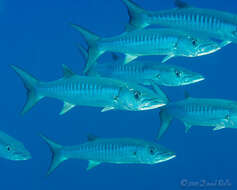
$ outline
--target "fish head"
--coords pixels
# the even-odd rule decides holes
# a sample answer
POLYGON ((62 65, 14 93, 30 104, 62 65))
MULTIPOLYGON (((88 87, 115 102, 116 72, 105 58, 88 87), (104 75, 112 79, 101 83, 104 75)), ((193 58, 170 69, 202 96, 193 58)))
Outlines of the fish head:
POLYGON ((152 80, 158 84, 166 86, 179 86, 192 84, 204 80, 204 78, 201 74, 194 72, 188 70, 184 68, 172 65, 165 64, 161 67, 163 68, 157 68, 157 70, 154 69, 154 72, 152 80))
POLYGON ((176 157, 175 153, 160 145, 155 143, 150 143, 146 146, 145 147, 143 151, 143 154, 141 154, 141 159, 143 163, 152 164, 156 164, 162 162, 167 161, 175 157, 176 157))
POLYGON ((29 151, 27 151, 23 144, 20 142, 16 142, 18 143, 4 143, 0 145, 0 153, 1 157, 5 158, 5 159, 17 161, 27 160, 31 159, 31 155, 29 151))
POLYGON ((187 36, 182 38, 177 44, 177 48, 176 48, 179 53, 178 54, 182 56, 190 57, 194 57, 206 55, 213 53, 221 49, 222 48, 220 44, 212 40, 205 37, 198 37, 189 35, 187 36))
POLYGON ((167 104, 168 101, 166 96, 160 92, 161 93, 156 93, 156 92, 148 88, 136 84, 128 83, 130 84, 127 83, 126 87, 122 88, 120 91, 118 99, 118 103, 121 108, 127 110, 133 111, 137 111, 148 110, 158 108, 167 104))

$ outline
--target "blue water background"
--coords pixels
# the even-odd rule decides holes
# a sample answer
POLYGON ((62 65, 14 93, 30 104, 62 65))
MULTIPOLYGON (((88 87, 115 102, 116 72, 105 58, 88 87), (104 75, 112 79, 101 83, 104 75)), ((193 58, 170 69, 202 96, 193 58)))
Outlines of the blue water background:
MULTIPOLYGON (((140 190, 151 189, 156 190, 173 189, 182 189, 181 181, 186 178, 190 181, 228 179, 233 185, 227 189, 236 189, 237 167, 237 151, 236 146, 237 130, 231 129, 226 129, 214 132, 210 128, 197 126, 192 128, 188 134, 184 134, 184 125, 175 119, 167 133, 159 142, 177 153, 177 157, 170 161, 155 165, 121 165, 103 164, 88 172, 86 171, 87 161, 71 160, 64 162, 50 177, 46 176, 51 157, 49 149, 39 136, 41 132, 60 144, 73 145, 86 141, 87 134, 92 133, 101 137, 127 137, 142 138, 148 140, 155 140, 159 127, 158 110, 138 112, 114 111, 103 113, 97 108, 77 107, 63 116, 58 115, 63 103, 57 100, 45 98, 23 117, 19 114, 26 98, 25 91, 22 83, 8 65, 14 64, 23 68, 41 80, 45 81, 59 79, 62 75, 61 64, 69 65, 75 72, 81 72, 84 62, 77 49, 78 43, 86 45, 80 34, 71 27, 69 23, 75 23, 85 27, 99 35, 108 37, 122 33, 128 19, 127 10, 120 0, 89 0, 85 1, 81 0, 53 1, 44 0, 38 1, 1 0, 0 15, 0 51, 1 67, 0 71, 1 91, 1 129, 23 142, 32 154, 33 159, 22 162, 14 162, 2 159, 0 161, 0 189, 5 190, 43 190, 86 189, 90 190, 99 189, 133 189, 140 190)), ((183 90, 188 90, 192 97, 209 98, 221 98, 237 100, 236 79, 236 62, 237 44, 233 44, 214 54, 196 58, 174 58, 167 63, 182 65, 194 71, 202 73, 207 79, 203 82, 190 86, 178 88, 162 88, 172 101, 183 99, 183 90)), ((217 9, 237 13, 236 0, 200 1, 190 0, 189 3, 198 7, 217 9)), ((173 7, 173 1, 151 0, 135 0, 138 4, 147 9, 154 10, 160 10, 173 7)), ((161 56, 145 58, 152 60, 162 60, 161 56)), ((110 60, 109 53, 99 60, 110 60)))

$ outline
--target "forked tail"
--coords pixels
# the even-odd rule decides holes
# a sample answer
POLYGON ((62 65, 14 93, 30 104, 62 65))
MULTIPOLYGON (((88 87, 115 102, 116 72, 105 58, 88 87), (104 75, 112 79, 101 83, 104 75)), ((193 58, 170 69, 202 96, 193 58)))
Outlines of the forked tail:
POLYGON ((127 26, 126 30, 129 31, 130 31, 141 28, 146 28, 144 27, 148 26, 144 19, 147 11, 142 8, 130 0, 122 0, 126 7, 127 7, 129 16, 129 24, 127 26))
POLYGON ((43 98, 44 97, 37 92, 37 87, 40 82, 32 76, 24 71, 25 70, 20 69, 20 68, 13 65, 11 65, 12 68, 17 74, 21 79, 22 80, 27 91, 27 99, 23 109, 21 113, 24 114, 32 108, 39 100, 43 98))
POLYGON ((67 156, 66 158, 65 156, 62 152, 63 148, 63 146, 62 146, 58 144, 57 144, 51 140, 46 137, 42 135, 40 135, 43 140, 47 143, 52 153, 52 158, 50 166, 47 174, 50 175, 63 161, 67 160, 67 156))
POLYGON ((172 116, 168 114, 165 108, 161 108, 161 110, 159 114, 160 118, 160 128, 159 133, 157 138, 160 139, 166 131, 170 125, 170 124, 172 120, 172 116))
POLYGON ((102 55, 104 52, 98 49, 97 42, 97 41, 101 39, 100 37, 91 32, 90 32, 84 28, 78 25, 72 24, 73 28, 74 28, 82 34, 86 41, 88 45, 88 57, 87 61, 86 66, 83 72, 86 73, 96 64, 96 61, 100 55, 102 55))

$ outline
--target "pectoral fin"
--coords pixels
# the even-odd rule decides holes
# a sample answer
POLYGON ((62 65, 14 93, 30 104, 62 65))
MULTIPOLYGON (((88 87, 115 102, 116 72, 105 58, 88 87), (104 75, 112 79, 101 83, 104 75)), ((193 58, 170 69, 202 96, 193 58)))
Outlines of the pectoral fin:
POLYGON ((126 64, 136 59, 138 56, 134 55, 126 54, 125 57, 124 64, 126 64))
POLYGON ((100 164, 100 162, 94 161, 93 160, 89 160, 88 167, 87 166, 87 171, 90 170, 100 164))
POLYGON ((176 56, 173 54, 170 55, 168 55, 163 58, 162 63, 164 63, 168 61, 170 59, 176 56))
POLYGON ((225 128, 225 126, 215 126, 217 127, 213 128, 213 131, 215 131, 225 128))
POLYGON ((59 115, 63 115, 64 114, 70 110, 74 107, 76 106, 72 104, 67 102, 64 102, 63 108, 62 109, 60 113, 59 114, 59 115))
POLYGON ((101 112, 104 112, 109 111, 115 109, 114 107, 106 107, 102 109, 101 112))
POLYGON ((189 133, 188 132, 192 126, 190 124, 186 123, 184 123, 185 127, 185 133, 189 133))

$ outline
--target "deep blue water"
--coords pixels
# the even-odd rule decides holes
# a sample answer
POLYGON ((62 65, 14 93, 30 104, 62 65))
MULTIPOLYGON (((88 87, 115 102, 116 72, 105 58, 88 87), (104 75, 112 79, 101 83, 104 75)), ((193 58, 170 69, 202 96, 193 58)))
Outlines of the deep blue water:
MULTIPOLYGON (((86 141, 87 134, 92 133, 101 137, 127 137, 142 138, 148 140, 155 140, 159 127, 158 110, 138 112, 114 111, 103 113, 97 108, 77 107, 63 116, 58 115, 62 105, 60 101, 52 99, 44 99, 25 115, 21 117, 20 112, 26 97, 23 84, 8 65, 14 64, 23 68, 41 80, 54 80, 62 76, 61 64, 69 65, 75 72, 81 72, 84 63, 82 56, 78 53, 77 43, 86 45, 80 34, 71 27, 69 23, 75 23, 85 27, 101 36, 112 36, 122 32, 128 20, 127 10, 120 0, 86 0, 50 1, 46 0, 36 1, 1 0, 0 7, 1 23, 0 38, 0 50, 1 68, 0 72, 1 90, 1 129, 22 141, 32 154, 33 159, 22 162, 14 162, 2 159, 0 161, 0 189, 9 190, 22 189, 26 190, 81 189, 134 189, 138 190, 151 189, 157 190, 162 189, 183 189, 181 183, 183 179, 195 182, 204 180, 212 182, 219 179, 228 180, 233 184, 227 189, 236 189, 237 167, 237 153, 236 144, 237 130, 231 129, 226 129, 214 132, 210 128, 202 127, 193 127, 188 134, 184 134, 184 125, 175 119, 166 135, 159 142, 177 153, 177 157, 167 162, 151 166, 137 165, 121 165, 103 164, 88 172, 86 171, 87 161, 71 160, 65 162, 57 168, 51 176, 47 177, 46 173, 50 163, 51 155, 49 148, 39 137, 40 132, 45 134, 60 144, 69 145, 79 144, 86 141)), ((206 77, 205 81, 190 86, 178 88, 162 88, 172 101, 183 99, 183 91, 188 90, 192 97, 221 98, 237 100, 236 79, 236 60, 237 44, 232 44, 214 54, 196 58, 174 58, 168 62, 179 65, 201 73, 206 77)), ((223 10, 237 14, 236 0, 200 1, 189 0, 190 4, 199 7, 223 10)), ((135 0, 138 4, 147 9, 154 10, 160 10, 173 7, 173 0, 135 0)), ((148 59, 156 59, 161 60, 162 57, 149 57, 148 59)), ((107 53, 102 59, 110 59, 107 53)))

